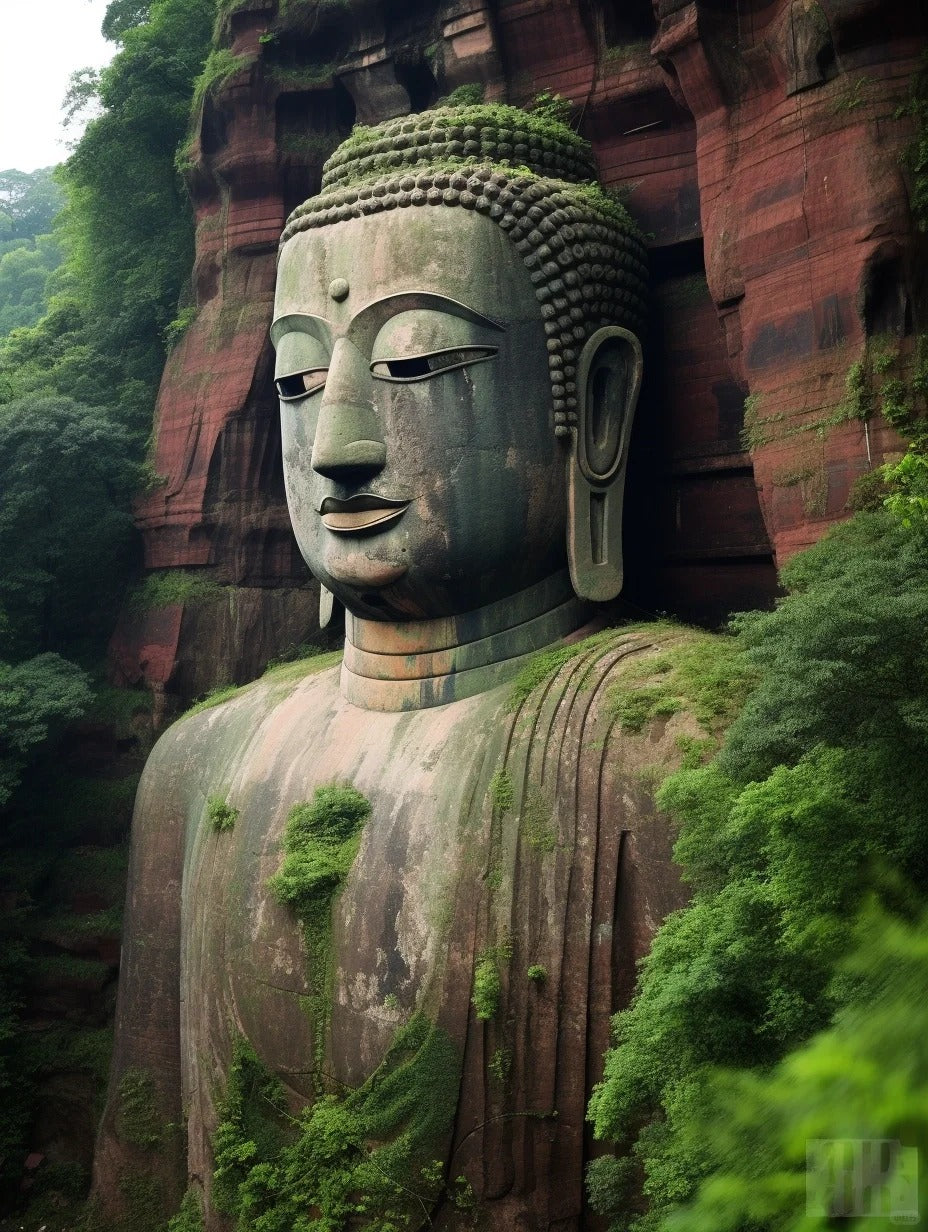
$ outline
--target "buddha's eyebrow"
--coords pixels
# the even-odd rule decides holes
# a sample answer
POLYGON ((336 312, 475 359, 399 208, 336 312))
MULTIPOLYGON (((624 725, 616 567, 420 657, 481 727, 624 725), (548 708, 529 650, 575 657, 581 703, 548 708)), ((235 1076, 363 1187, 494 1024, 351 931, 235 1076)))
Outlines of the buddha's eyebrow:
POLYGON ((453 315, 475 324, 497 331, 505 331, 505 326, 470 307, 449 297, 431 291, 419 290, 398 293, 381 298, 362 307, 352 318, 351 328, 363 328, 372 323, 379 325, 401 312, 423 308, 433 309, 453 315))
POLYGON ((270 328, 270 335, 272 343, 276 347, 283 336, 289 333, 304 333, 314 337, 324 344, 331 345, 331 327, 325 319, 305 313, 289 313, 275 319, 270 328))
MULTIPOLYGON (((372 326, 375 330, 392 317, 403 311, 425 308, 441 311, 489 329, 502 332, 505 326, 458 301, 434 292, 422 290, 396 293, 376 300, 362 307, 352 319, 348 330, 364 332, 372 326)), ((307 313, 294 312, 283 315, 274 320, 270 329, 271 340, 276 348, 283 335, 294 332, 309 334, 330 347, 332 343, 332 331, 330 323, 323 318, 307 313)))

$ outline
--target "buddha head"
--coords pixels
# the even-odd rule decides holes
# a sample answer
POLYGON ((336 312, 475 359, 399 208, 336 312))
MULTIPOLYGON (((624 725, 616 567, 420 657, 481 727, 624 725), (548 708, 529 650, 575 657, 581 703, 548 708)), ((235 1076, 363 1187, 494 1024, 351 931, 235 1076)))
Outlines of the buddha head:
POLYGON ((568 567, 576 594, 595 601, 613 598, 622 585, 621 508, 630 429, 641 376, 640 332, 646 283, 643 247, 623 209, 596 186, 590 148, 565 125, 514 108, 478 105, 427 112, 356 131, 326 163, 321 192, 293 212, 282 235, 272 339, 276 349, 287 497, 298 544, 314 575, 355 615, 384 620, 417 620, 458 615, 507 598, 568 567))

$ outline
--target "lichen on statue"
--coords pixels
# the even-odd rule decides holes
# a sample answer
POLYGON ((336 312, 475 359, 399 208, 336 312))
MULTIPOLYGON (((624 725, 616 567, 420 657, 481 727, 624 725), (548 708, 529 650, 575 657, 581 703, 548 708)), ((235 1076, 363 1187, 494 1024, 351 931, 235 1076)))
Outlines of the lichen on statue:
POLYGON ((640 370, 645 278, 642 245, 625 213, 593 184, 586 145, 568 129, 505 107, 428 112, 362 131, 330 158, 321 194, 294 212, 282 236, 274 325, 287 495, 297 541, 313 572, 346 609, 345 662, 281 687, 269 679, 169 730, 151 755, 137 803, 112 1092, 97 1153, 97 1192, 119 1204, 108 1175, 127 1165, 160 1178, 168 1203, 179 1200, 188 1176, 203 1193, 207 1228, 222 1224, 211 1195, 218 1150, 223 1208, 243 1227, 386 1226, 469 1227, 475 1205, 486 1228, 582 1227, 586 1098, 609 1040, 609 1016, 629 1000, 636 964, 662 916, 681 902, 667 828, 650 799, 654 763, 671 765, 694 721, 684 713, 638 734, 623 732, 610 693, 623 681, 645 682, 685 633, 583 635, 595 604, 621 589, 622 492, 640 370), (229 1117, 225 1088, 243 1042, 276 1083, 296 1129, 271 1159, 229 1117), (118 1135, 118 1077, 129 1067, 151 1074, 164 1121, 188 1120, 186 1171, 165 1156, 145 1160, 118 1135), (290 814, 304 829, 287 878, 295 902, 301 859, 331 892, 331 926, 307 934, 274 889, 290 814), (312 825, 327 831, 320 787, 359 792, 371 809, 360 831, 312 844, 312 825), (219 833, 205 821, 209 798, 221 796, 236 813, 234 826, 219 833), (339 881, 324 881, 337 846, 339 881))

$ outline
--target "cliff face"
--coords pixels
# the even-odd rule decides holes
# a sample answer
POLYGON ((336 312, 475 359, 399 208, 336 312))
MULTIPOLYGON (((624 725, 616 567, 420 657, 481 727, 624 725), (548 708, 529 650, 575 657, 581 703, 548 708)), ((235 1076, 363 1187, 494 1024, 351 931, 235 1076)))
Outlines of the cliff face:
POLYGON ((222 679, 243 681, 285 644, 312 634, 316 593, 290 533, 284 498, 269 340, 277 239, 288 211, 319 187, 322 162, 353 125, 424 109, 460 84, 479 82, 488 98, 523 104, 544 89, 571 99, 580 132, 593 142, 604 184, 621 186, 650 241, 655 296, 645 384, 632 451, 627 515, 628 599, 639 606, 705 618, 771 601, 775 562, 817 538, 844 511, 853 480, 900 447, 881 422, 846 406, 845 379, 869 336, 888 337, 904 363, 913 331, 913 230, 901 158, 911 122, 899 115, 923 40, 923 16, 908 0, 698 0, 575 0, 422 0, 402 6, 384 0, 240 0, 221 18, 216 76, 200 104, 189 149, 189 181, 197 215, 196 320, 168 361, 157 408, 154 467, 164 479, 138 509, 149 568, 201 567, 236 591, 195 618, 181 606, 125 619, 114 644, 121 673, 189 693, 222 679), (194 628, 210 648, 198 673, 185 669, 194 628), (231 604, 246 621, 217 616, 231 604), (235 647, 224 628, 240 631, 235 647))

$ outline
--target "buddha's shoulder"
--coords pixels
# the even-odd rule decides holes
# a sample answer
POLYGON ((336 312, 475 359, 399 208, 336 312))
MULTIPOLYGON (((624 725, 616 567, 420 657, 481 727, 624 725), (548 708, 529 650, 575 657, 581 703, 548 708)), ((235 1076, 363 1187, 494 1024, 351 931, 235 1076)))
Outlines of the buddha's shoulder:
POLYGON ((609 628, 572 643, 551 648, 532 659, 512 686, 510 709, 516 714, 515 730, 533 729, 533 739, 550 739, 552 730, 572 731, 579 742, 621 738, 625 743, 636 738, 652 742, 665 735, 682 747, 692 740, 708 739, 721 730, 741 705, 749 676, 732 637, 662 621, 609 628))
POLYGON ((319 710, 338 694, 339 669, 342 657, 341 650, 317 655, 270 668, 262 677, 244 685, 218 689, 194 704, 164 732, 151 754, 154 760, 173 757, 177 749, 189 750, 218 745, 227 746, 252 740, 256 732, 266 724, 274 722, 281 709, 296 705, 305 710, 319 710))

